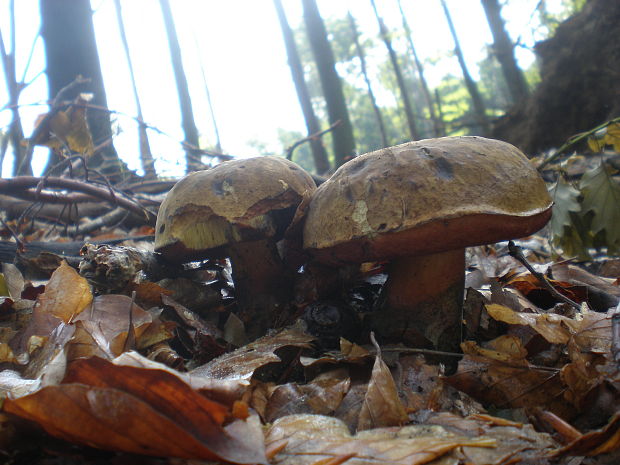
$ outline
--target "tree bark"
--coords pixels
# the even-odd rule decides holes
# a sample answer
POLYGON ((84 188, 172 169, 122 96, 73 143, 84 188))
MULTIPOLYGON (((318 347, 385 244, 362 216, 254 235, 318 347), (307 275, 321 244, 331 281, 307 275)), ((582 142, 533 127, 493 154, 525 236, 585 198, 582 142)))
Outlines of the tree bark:
MULTIPOLYGON (((89 108, 87 115, 88 124, 95 146, 101 146, 100 150, 91 158, 90 164, 96 167, 102 167, 102 171, 107 174, 115 174, 126 169, 124 163, 120 160, 112 143, 112 133, 109 113, 107 109, 107 101, 96 42, 91 8, 89 0, 40 0, 41 32, 45 45, 46 67, 50 100, 54 99, 63 88, 75 80, 78 74, 91 81, 72 90, 66 96, 67 100, 72 100, 83 91, 94 94, 90 104, 102 108, 101 110, 89 108)), ((59 161, 58 155, 49 157, 48 169, 59 161)))
POLYGON ((487 135, 489 132, 489 125, 484 104, 476 83, 471 77, 466 65, 460 46, 459 40, 454 27, 450 13, 445 0, 441 0, 441 2, 449 28, 455 44, 455 53, 462 71, 463 76, 466 87, 471 98, 476 119, 481 131, 482 135, 487 135))
POLYGON ((187 81, 182 61, 181 51, 171 10, 169 0, 160 0, 160 5, 167 35, 171 58, 179 100, 183 131, 185 136, 184 143, 184 147, 186 154, 186 171, 189 172, 199 170, 203 168, 201 161, 201 153, 199 145, 198 131, 195 124, 191 100, 189 93, 187 81))
POLYGON ((401 0, 398 0, 398 4, 404 28, 407 36, 409 46, 415 62, 424 96, 433 125, 433 131, 435 138, 444 135, 444 126, 442 121, 437 116, 433 102, 426 79, 425 79, 423 66, 418 56, 413 42, 411 30, 402 7, 401 0))
POLYGON ((379 14, 374 0, 370 0, 377 20, 379 25, 380 34, 387 49, 401 95, 401 100, 403 104, 410 136, 413 140, 417 140, 421 138, 416 126, 414 114, 409 95, 396 54, 392 47, 390 35, 388 30, 379 14))
MULTIPOLYGON (((303 69, 295 42, 293 33, 288 23, 284 9, 280 0, 274 0, 274 5, 276 9, 285 44, 289 65, 300 105, 303 113, 308 135, 319 133, 321 129, 314 111, 304 76, 303 69)), ((326 150, 320 137, 316 137, 310 139, 310 145, 316 170, 319 175, 327 173, 330 168, 326 150)))
POLYGON ((321 17, 315 0, 302 0, 304 13, 304 19, 310 43, 316 63, 327 108, 330 125, 340 122, 338 126, 333 130, 332 135, 335 162, 338 167, 355 155, 355 141, 341 82, 335 68, 335 62, 332 49, 328 40, 325 26, 321 17))
POLYGON ((138 124, 139 138, 139 151, 142 168, 145 174, 145 179, 155 179, 157 176, 155 169, 153 156, 150 147, 146 125, 144 122, 141 105, 138 93, 133 66, 131 58, 122 15, 122 8, 120 0, 114 0, 115 7, 118 25, 125 55, 127 60, 135 103, 136 103, 138 124))
POLYGON ((365 54, 359 39, 359 34, 356 25, 355 20, 350 12, 348 12, 348 18, 351 30, 352 36, 356 49, 357 54, 360 60, 361 71, 367 86, 368 93, 379 128, 382 140, 383 147, 388 147, 389 143, 385 126, 384 120, 374 94, 367 70, 365 54))
POLYGON ((501 65, 502 71, 512 99, 512 103, 518 102, 527 97, 528 93, 528 89, 526 81, 522 71, 517 64, 514 54, 514 47, 506 30, 504 22, 501 16, 501 7, 498 0, 481 0, 494 41, 493 47, 496 57, 501 65))

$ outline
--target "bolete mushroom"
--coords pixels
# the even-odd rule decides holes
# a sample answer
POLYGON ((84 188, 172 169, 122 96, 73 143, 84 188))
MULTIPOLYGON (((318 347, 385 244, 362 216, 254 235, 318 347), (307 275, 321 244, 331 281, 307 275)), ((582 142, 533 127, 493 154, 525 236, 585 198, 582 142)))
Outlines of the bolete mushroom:
POLYGON ((523 153, 509 143, 478 137, 448 137, 406 143, 362 155, 341 166, 313 195, 304 227, 304 248, 320 263, 336 265, 389 260, 385 289, 386 299, 384 307, 373 319, 371 326, 386 339, 447 349, 458 348, 464 285, 464 252, 466 247, 526 236, 542 228, 550 218, 552 202, 542 179, 523 153))
POLYGON ((240 316, 246 325, 246 332, 253 338, 260 335, 281 317, 292 291, 292 276, 285 268, 276 246, 292 219, 299 203, 317 188, 310 175, 294 163, 279 157, 258 157, 225 162, 211 169, 192 173, 179 181, 167 195, 159 210, 156 225, 155 250, 171 262, 182 263, 205 258, 230 258, 240 316))

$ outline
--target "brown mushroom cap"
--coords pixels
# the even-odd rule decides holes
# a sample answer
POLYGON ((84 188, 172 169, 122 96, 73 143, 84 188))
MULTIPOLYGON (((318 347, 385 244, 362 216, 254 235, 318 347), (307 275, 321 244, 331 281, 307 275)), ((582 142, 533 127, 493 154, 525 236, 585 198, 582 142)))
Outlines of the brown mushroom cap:
POLYGON ((313 196, 304 228, 304 248, 312 252, 317 260, 334 264, 389 259, 400 256, 433 253, 525 236, 543 227, 550 217, 552 202, 542 179, 523 153, 509 143, 478 137, 448 137, 411 142, 362 155, 341 166, 330 179, 319 187, 313 196))
POLYGON ((296 208, 305 195, 310 195, 316 188, 311 176, 296 164, 280 157, 257 157, 226 162, 211 169, 192 173, 179 181, 167 195, 159 210, 156 226, 155 249, 171 261, 182 262, 197 258, 214 258, 226 256, 226 245, 268 238, 279 239, 293 216, 296 208))

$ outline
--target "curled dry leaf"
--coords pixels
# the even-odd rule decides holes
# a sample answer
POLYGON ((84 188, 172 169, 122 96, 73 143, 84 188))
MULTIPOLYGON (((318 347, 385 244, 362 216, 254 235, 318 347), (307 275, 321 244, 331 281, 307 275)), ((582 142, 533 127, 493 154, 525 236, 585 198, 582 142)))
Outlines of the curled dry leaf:
POLYGON ((228 407, 203 396, 168 371, 119 366, 98 358, 75 361, 71 366, 64 384, 46 387, 30 395, 5 401, 4 407, 6 411, 38 423, 50 434, 70 441, 106 449, 151 455, 213 460, 220 459, 235 463, 266 463, 260 425, 255 417, 241 420, 233 418, 228 407))

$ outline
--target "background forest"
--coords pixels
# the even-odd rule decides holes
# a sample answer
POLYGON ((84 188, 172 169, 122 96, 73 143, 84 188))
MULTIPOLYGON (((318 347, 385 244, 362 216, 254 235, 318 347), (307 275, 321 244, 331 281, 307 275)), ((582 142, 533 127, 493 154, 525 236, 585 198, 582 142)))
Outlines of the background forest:
MULTIPOLYGON (((273 2, 228 2, 228 8, 201 2, 102 2, 78 1, 41 2, 40 23, 36 16, 37 2, 5 2, 2 29, 4 74, 8 91, 3 112, 3 174, 18 174, 18 165, 13 163, 13 144, 7 144, 10 127, 30 137, 44 100, 53 98, 79 74, 93 81, 76 87, 65 97, 72 98, 80 92, 92 92, 94 107, 110 103, 112 130, 94 134, 96 146, 112 133, 121 158, 133 169, 145 170, 138 162, 141 150, 143 163, 152 156, 160 175, 181 174, 187 165, 182 159, 181 140, 204 150, 242 156, 271 153, 284 154, 287 147, 311 133, 326 129, 340 117, 343 125, 322 137, 334 168, 333 137, 349 131, 345 119, 351 120, 353 141, 344 146, 344 152, 362 153, 411 139, 448 135, 489 133, 491 122, 532 91, 541 77, 533 52, 534 43, 551 37, 559 22, 580 10, 585 1, 510 1, 411 2, 407 1, 351 2, 347 11, 345 2, 273 2), (332 54, 339 81, 329 85, 342 88, 347 107, 332 115, 325 99, 337 100, 337 96, 324 88, 318 68, 334 66, 321 60, 321 54, 332 54), (313 54, 308 27, 326 36, 332 49, 313 54), (302 76, 297 78, 297 95, 285 67, 288 52, 288 63, 295 62, 290 53, 296 54, 302 76), (298 102, 299 92, 306 92, 316 121, 305 111, 305 126, 298 102), (310 21, 311 5, 329 11, 319 25, 310 21), (226 35, 217 41, 203 30, 214 29, 214 21, 231 25, 216 31, 226 35), (245 55, 253 39, 265 47, 259 54, 245 55), (292 30, 286 53, 280 29, 292 30), (140 147, 138 120, 147 124, 140 147), (199 18, 191 16, 192 9, 198 10, 199 18), (240 18, 232 16, 238 9, 240 18)), ((295 150, 294 159, 307 169, 315 169, 309 145, 304 144, 295 150)), ((42 171, 48 151, 36 149, 34 172, 42 171)), ((94 130, 93 118, 108 119, 104 111, 91 108, 88 115, 94 130)), ((28 164, 22 164, 22 174, 29 170, 28 164)), ((199 161, 211 163, 209 155, 199 161)))

